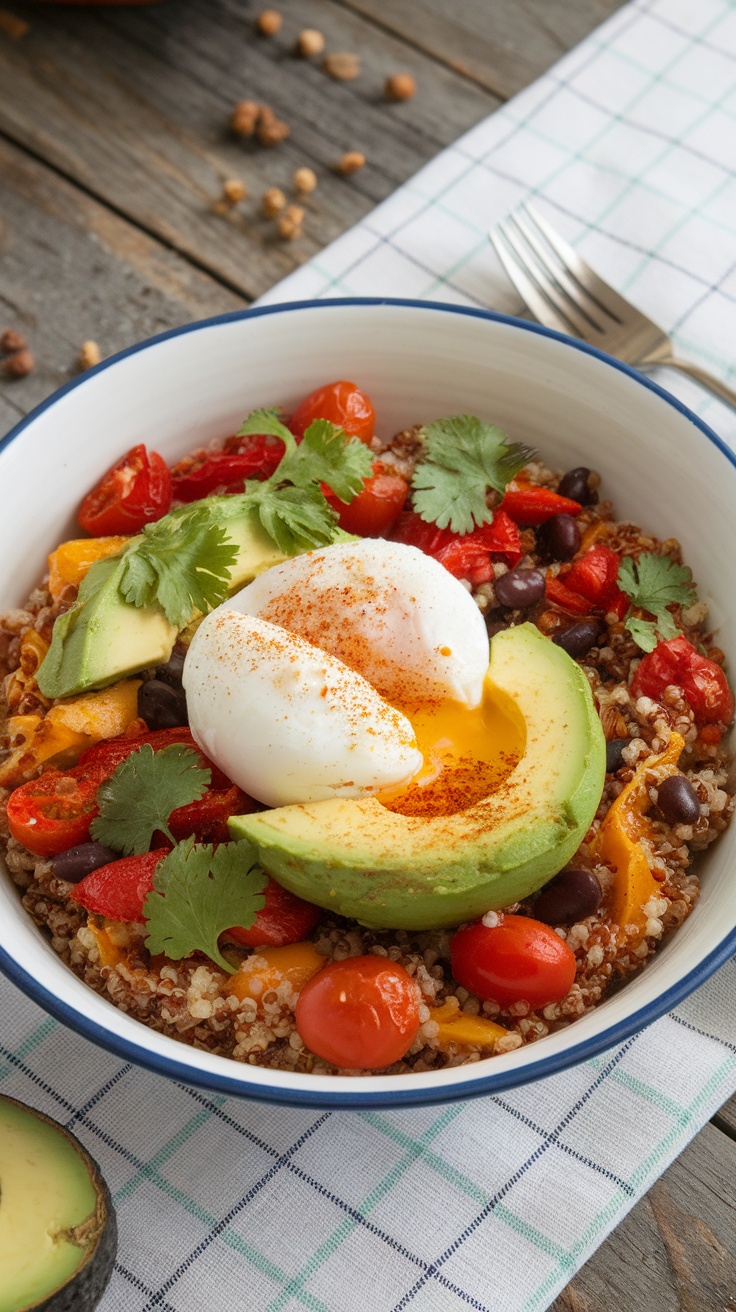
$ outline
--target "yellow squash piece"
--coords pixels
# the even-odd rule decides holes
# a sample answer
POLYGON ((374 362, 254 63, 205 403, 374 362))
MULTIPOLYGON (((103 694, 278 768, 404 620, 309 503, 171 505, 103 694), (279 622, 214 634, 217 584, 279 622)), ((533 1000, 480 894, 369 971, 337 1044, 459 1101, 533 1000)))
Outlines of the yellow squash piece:
POLYGON ((241 1000, 250 996, 259 1002, 267 992, 277 989, 284 980, 288 981, 295 992, 299 992, 313 975, 324 965, 324 958, 310 942, 301 942, 280 947, 266 947, 256 950, 255 954, 243 961, 238 971, 226 985, 226 992, 233 994, 241 1000))
POLYGON ((98 560, 117 554, 129 541, 128 537, 114 536, 81 539, 64 542, 49 555, 49 590, 54 601, 59 598, 65 586, 71 584, 78 587, 90 567, 98 560))
POLYGON ((476 1015, 466 1014, 448 1002, 437 1008, 430 1008, 430 1020, 436 1022, 440 1030, 436 1036, 441 1050, 453 1044, 493 1048, 496 1042, 508 1034, 508 1030, 487 1018, 476 1015))
POLYGON ((647 918, 643 909, 652 896, 659 896, 660 884, 654 879, 645 852, 640 843, 641 838, 650 836, 652 832, 646 813, 651 805, 648 790, 651 773, 656 769, 658 782, 677 772, 677 763, 684 748, 684 739, 674 732, 666 749, 662 754, 641 765, 610 808, 600 828, 593 847, 595 856, 614 870, 614 882, 608 901, 608 910, 611 917, 620 927, 633 926, 632 939, 642 938, 647 918))
POLYGON ((12 716, 8 723, 9 738, 15 749, 0 767, 0 786, 17 786, 34 776, 42 765, 52 764, 59 768, 70 768, 86 748, 102 740, 122 734, 137 716, 137 693, 142 681, 128 678, 103 690, 56 703, 43 718, 36 716, 12 716))

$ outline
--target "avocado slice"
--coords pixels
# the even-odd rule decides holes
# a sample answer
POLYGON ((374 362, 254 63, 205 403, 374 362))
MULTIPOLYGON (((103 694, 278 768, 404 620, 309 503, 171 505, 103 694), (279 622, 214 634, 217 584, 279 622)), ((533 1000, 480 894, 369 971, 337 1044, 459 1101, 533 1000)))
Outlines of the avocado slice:
POLYGON ((69 1312, 93 1312, 111 1276, 117 1248, 117 1224, 109 1192, 96 1164, 74 1136, 48 1117, 9 1097, 0 1097, 0 1312, 69 1312))
POLYGON ((377 799, 337 799, 282 807, 230 819, 232 836, 252 840, 265 869, 283 886, 307 900, 371 927, 417 930, 451 926, 522 899, 538 889, 565 865, 581 842, 596 812, 605 779, 605 741, 588 682, 580 666, 529 622, 495 634, 491 643, 490 694, 525 725, 525 748, 521 760, 495 793, 457 814, 427 818, 407 816, 385 809, 377 799))
MULTIPOLYGON (((120 590, 123 563, 122 554, 98 561, 89 570, 82 582, 76 603, 55 621, 50 648, 38 671, 37 682, 43 695, 50 698, 65 697, 114 682, 124 676, 168 661, 179 631, 168 621, 160 606, 137 607, 126 601, 120 590)), ((216 501, 218 515, 229 537, 238 547, 238 556, 232 568, 229 589, 234 592, 270 566, 285 559, 285 555, 265 532, 253 510, 229 514, 228 498, 216 501)), ((125 547, 127 552, 139 539, 134 539, 125 547)))

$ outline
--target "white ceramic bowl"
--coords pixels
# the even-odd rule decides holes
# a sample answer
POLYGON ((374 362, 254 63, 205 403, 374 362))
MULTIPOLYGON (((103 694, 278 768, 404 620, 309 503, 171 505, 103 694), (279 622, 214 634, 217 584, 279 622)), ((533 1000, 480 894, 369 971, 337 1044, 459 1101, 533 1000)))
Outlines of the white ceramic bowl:
MULTIPOLYGON (((582 464, 598 469, 621 517, 632 518, 661 537, 679 537, 733 668, 736 660, 736 609, 730 582, 736 548, 736 461, 714 433, 673 398, 629 368, 574 341, 527 323, 475 310, 419 302, 350 300, 267 307, 226 316, 164 334, 105 362, 53 395, 0 442, 0 611, 21 603, 44 571, 46 553, 74 531, 74 511, 86 489, 131 445, 144 441, 170 459, 234 429, 251 408, 279 402, 289 408, 318 384, 337 377, 355 378, 375 401, 381 435, 442 415, 468 411, 497 422, 512 436, 535 445, 549 464, 565 469, 582 464)), ((560 1033, 509 1054, 460 1068, 407 1076, 325 1077, 272 1071, 207 1054, 156 1033, 123 1013, 78 980, 63 964, 23 909, 8 875, 0 877, 0 965, 15 983, 61 1021, 119 1055, 171 1077, 231 1094, 302 1105, 380 1106, 440 1102, 494 1092, 546 1076, 618 1042, 664 1013, 704 981, 736 948, 736 891, 733 878, 736 826, 731 826, 702 861, 703 894, 692 916, 638 976, 596 1010, 560 1033)))

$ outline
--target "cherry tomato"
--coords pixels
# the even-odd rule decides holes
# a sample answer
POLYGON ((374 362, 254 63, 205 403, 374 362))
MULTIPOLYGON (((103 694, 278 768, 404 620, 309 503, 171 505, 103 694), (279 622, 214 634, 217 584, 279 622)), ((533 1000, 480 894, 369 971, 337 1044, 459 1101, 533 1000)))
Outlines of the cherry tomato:
POLYGON ((698 725, 715 725, 722 731, 730 724, 734 713, 734 697, 722 668, 713 661, 699 653, 682 634, 657 645, 654 650, 643 657, 635 673, 631 687, 632 694, 637 697, 644 695, 660 702, 665 688, 672 685, 678 688, 692 709, 698 725))
POLYGON ((348 505, 338 499, 327 489, 327 499, 337 512, 340 526, 344 531, 363 537, 379 537, 389 532, 403 508, 409 489, 409 483, 402 477, 383 468, 379 461, 373 464, 373 475, 365 480, 363 489, 348 505))
POLYGON ((400 1060, 410 1048, 419 1028, 419 1010, 418 989, 406 970, 399 964, 377 956, 367 955, 329 963, 317 972, 300 992, 295 1014, 297 1030, 304 1043, 313 1053, 336 1066, 351 1069, 380 1069, 400 1060))
POLYGON ((258 912, 256 920, 250 928, 234 927, 228 931, 229 935, 239 943, 247 946, 258 947, 262 946, 279 947, 300 941, 308 935, 324 914, 322 909, 294 895, 269 878, 264 894, 266 905, 258 912))
POLYGON ((370 398, 351 381, 338 381, 318 388, 307 396, 293 413, 288 425, 297 439, 301 439, 307 427, 316 419, 326 419, 339 426, 347 433, 369 444, 375 430, 375 412, 370 398))
POLYGON ((507 915, 499 917, 499 924, 491 928, 478 921, 455 932, 450 944, 452 971, 457 982, 483 1000, 494 1000, 504 1007, 523 1000, 536 1008, 564 999, 574 982, 576 970, 575 956, 570 948, 549 926, 525 916, 507 915))
POLYGON ((91 820, 97 813, 96 796, 98 781, 95 775, 76 767, 66 772, 51 770, 14 790, 7 801, 7 821, 10 834, 37 856, 46 857, 54 856, 88 839, 91 820))
POLYGON ((155 868, 171 849, 170 845, 144 854, 125 857, 96 869, 74 886, 70 896, 90 912, 121 922, 144 922, 143 908, 146 897, 153 890, 155 868))
POLYGON ((493 556, 502 559, 511 569, 523 556, 519 529, 504 511, 496 509, 492 523, 481 526, 463 535, 427 523, 414 511, 402 511, 390 536, 392 540, 414 545, 443 564, 455 577, 467 579, 475 585, 489 581, 493 576, 493 556))
POLYGON ((254 435, 243 437, 234 437, 227 440, 222 451, 198 457, 188 457, 174 465, 171 472, 174 499, 187 503, 206 497, 217 491, 227 494, 243 492, 245 479, 265 480, 274 473, 284 455, 285 445, 279 438, 268 435, 254 435))
POLYGON ((142 443, 133 448, 107 472, 96 486, 84 499, 78 514, 78 522, 83 529, 94 536, 126 534, 130 535, 139 532, 145 524, 157 520, 169 510, 172 499, 172 481, 169 469, 162 457, 155 452, 149 452, 142 443))
POLYGON ((607 613, 612 610, 622 619, 629 607, 629 599, 617 585, 620 556, 607 546, 600 544, 592 547, 575 561, 569 570, 562 575, 560 582, 566 589, 580 595, 596 609, 607 613))
POLYGON ((516 524, 523 526, 539 526, 558 514, 578 515, 582 507, 577 501, 561 496, 547 488, 512 481, 507 488, 500 507, 516 524))

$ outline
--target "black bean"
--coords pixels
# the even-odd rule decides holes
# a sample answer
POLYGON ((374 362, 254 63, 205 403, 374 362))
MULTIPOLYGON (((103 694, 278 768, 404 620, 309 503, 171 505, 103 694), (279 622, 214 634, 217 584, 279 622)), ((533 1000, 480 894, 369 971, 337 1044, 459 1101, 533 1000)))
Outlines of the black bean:
POLYGON ((597 493, 589 486, 590 470, 586 467, 577 467, 567 472, 561 480, 557 490, 559 495, 572 499, 583 505, 593 504, 598 500, 597 493))
POLYGON ((183 689, 173 687, 158 679, 151 679, 142 684, 138 693, 138 713, 146 722, 150 730, 166 729, 186 725, 188 721, 186 699, 183 689))
POLYGON ((674 774, 669 776, 659 785, 657 805, 663 817, 668 823, 693 825, 699 820, 701 813, 700 802, 690 781, 682 774, 674 774))
POLYGON ((514 609, 527 609, 541 600, 545 593, 545 579, 543 573, 537 569, 517 567, 496 579, 494 585, 495 595, 501 605, 514 609))
POLYGON ((534 914, 536 918, 550 925, 558 925, 576 922, 590 916, 598 907, 602 898, 602 889, 598 878, 589 870, 580 868, 562 871, 545 886, 534 903, 534 914))
POLYGON ((622 753, 624 748, 631 740, 628 738, 620 738, 611 740, 606 743, 606 773, 614 773, 621 769, 625 763, 622 753))
POLYGON ((52 872, 55 877, 70 883, 77 883, 94 870, 118 859, 120 854, 97 842, 89 841, 70 848, 54 857, 52 863, 52 872))
POLYGON ((173 687, 177 688, 181 688, 184 662, 186 653, 179 651, 174 651, 167 663, 158 667, 155 671, 155 678, 173 687))
POLYGON ((565 514, 561 514, 553 517, 540 527, 538 534, 538 544, 545 558, 558 561, 568 561, 575 555, 581 545, 581 535, 580 530, 573 516, 565 514))
POLYGON ((585 619, 575 623, 565 629, 554 634, 552 641, 559 646, 575 659, 582 659, 598 641, 601 629, 599 621, 592 619, 585 619))

